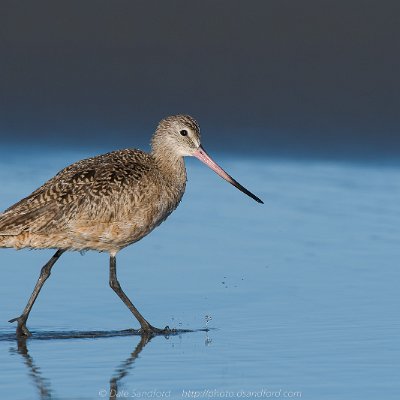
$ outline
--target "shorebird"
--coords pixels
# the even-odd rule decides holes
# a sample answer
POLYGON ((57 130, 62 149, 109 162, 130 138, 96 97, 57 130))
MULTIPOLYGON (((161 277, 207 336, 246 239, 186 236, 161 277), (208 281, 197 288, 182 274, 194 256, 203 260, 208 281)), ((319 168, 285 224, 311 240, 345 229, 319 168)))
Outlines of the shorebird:
POLYGON ((136 308, 122 289, 117 279, 116 266, 116 254, 125 247, 140 240, 158 226, 176 209, 184 193, 187 179, 183 156, 195 156, 224 179, 259 203, 264 202, 237 182, 209 157, 200 142, 200 128, 196 121, 188 115, 175 115, 163 119, 158 125, 151 141, 151 152, 147 153, 140 150, 130 149, 119 150, 79 161, 65 168, 32 193, 9 208, 0 215, 0 247, 45 249, 50 248, 57 249, 52 258, 42 267, 40 275, 28 302, 21 315, 9 321, 18 323, 16 331, 18 336, 30 336, 26 323, 33 305, 54 264, 65 251, 70 250, 80 251, 91 250, 109 253, 110 258, 109 283, 112 288, 140 323, 140 332, 153 334, 164 333, 166 329, 159 329, 151 325, 136 308))

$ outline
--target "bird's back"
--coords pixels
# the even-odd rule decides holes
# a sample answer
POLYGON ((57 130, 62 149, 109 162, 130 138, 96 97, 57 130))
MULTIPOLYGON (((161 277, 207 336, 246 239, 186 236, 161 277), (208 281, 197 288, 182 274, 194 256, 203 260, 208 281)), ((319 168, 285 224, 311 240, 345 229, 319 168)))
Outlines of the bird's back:
POLYGON ((28 196, 6 210, 0 217, 0 247, 63 248, 77 250, 91 249, 114 252, 125 246, 142 238, 167 217, 179 203, 184 189, 171 187, 171 181, 165 179, 152 156, 139 150, 127 149, 113 152, 79 161, 67 167, 28 196))

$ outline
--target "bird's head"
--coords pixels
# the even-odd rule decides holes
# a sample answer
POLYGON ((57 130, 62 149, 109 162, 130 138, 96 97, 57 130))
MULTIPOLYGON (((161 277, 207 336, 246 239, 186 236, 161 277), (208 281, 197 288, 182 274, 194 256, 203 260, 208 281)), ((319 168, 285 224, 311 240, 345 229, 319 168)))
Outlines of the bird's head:
POLYGON ((153 152, 167 152, 171 154, 182 157, 185 156, 192 156, 200 146, 200 128, 196 121, 191 117, 187 115, 174 115, 161 120, 152 139, 152 144, 153 152))
POLYGON ((262 200, 246 189, 222 169, 218 164, 214 162, 201 145, 200 129, 198 123, 191 116, 185 115, 177 115, 167 117, 160 122, 152 139, 152 153, 160 157, 171 157, 180 158, 186 156, 192 156, 196 157, 220 176, 244 193, 259 203, 263 203, 262 200))

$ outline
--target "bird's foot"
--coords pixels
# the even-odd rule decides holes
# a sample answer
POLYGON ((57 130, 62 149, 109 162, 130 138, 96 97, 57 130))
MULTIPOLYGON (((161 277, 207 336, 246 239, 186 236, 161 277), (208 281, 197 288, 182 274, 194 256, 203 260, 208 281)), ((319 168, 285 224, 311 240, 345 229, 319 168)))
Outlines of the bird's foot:
POLYGON ((173 331, 174 333, 174 329, 170 329, 168 325, 164 328, 163 329, 157 328, 149 324, 145 326, 142 326, 140 330, 138 331, 142 334, 147 335, 167 335, 172 333, 173 331))
POLYGON ((22 315, 19 317, 17 317, 10 320, 8 322, 12 323, 17 321, 18 325, 17 324, 16 333, 17 337, 27 337, 31 336, 31 333, 26 326, 26 318, 22 315))

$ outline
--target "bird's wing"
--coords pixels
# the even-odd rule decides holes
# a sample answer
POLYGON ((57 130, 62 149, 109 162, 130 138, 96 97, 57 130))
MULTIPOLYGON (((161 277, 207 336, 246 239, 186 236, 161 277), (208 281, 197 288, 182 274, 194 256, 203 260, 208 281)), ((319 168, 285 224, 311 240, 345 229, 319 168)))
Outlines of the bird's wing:
POLYGON ((0 217, 0 235, 15 235, 23 231, 36 232, 47 232, 59 229, 75 216, 86 212, 89 217, 95 218, 101 209, 103 213, 107 213, 107 207, 101 207, 102 203, 110 203, 118 199, 120 193, 126 188, 136 185, 150 169, 148 155, 137 150, 123 150, 79 161, 69 166, 64 169, 28 196, 7 209, 0 217))

